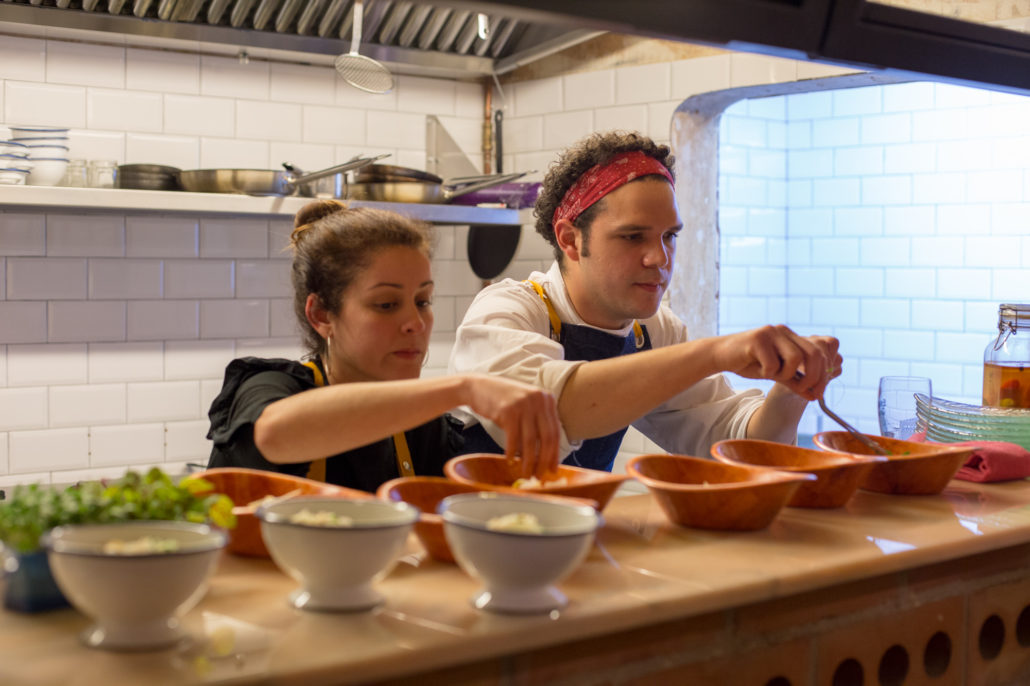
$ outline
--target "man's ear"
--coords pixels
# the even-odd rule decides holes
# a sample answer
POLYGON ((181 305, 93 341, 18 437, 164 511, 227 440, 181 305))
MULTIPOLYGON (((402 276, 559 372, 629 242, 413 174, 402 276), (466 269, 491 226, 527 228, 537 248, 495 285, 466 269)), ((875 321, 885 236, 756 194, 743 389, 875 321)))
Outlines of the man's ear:
POLYGON ((317 295, 313 293, 309 294, 305 303, 305 315, 308 321, 318 334, 324 339, 331 333, 331 324, 329 320, 329 312, 322 305, 317 295))
POLYGON ((556 239, 559 247, 567 259, 571 261, 579 261, 581 253, 581 247, 582 236, 581 231, 572 224, 572 222, 566 219, 561 219, 554 227, 556 239))

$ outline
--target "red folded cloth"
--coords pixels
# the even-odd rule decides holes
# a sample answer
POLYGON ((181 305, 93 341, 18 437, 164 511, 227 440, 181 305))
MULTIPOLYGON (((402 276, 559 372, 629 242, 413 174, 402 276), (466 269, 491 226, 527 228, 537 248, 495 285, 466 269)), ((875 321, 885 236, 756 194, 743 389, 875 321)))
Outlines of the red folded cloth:
MULTIPOLYGON (((1020 479, 1030 477, 1030 451, 1017 444, 997 441, 969 441, 943 444, 951 446, 971 446, 976 448, 956 474, 954 478, 975 482, 993 482, 1020 479)), ((907 440, 926 443, 925 433, 917 433, 907 440)))

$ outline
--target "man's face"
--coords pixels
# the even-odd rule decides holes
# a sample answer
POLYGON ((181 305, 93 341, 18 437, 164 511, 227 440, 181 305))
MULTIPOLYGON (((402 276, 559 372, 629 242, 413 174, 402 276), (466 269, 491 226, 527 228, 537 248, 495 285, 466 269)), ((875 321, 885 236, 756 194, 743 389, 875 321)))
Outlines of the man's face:
POLYGON ((571 259, 566 255, 567 270, 566 279, 575 307, 582 318, 592 325, 612 329, 624 327, 633 320, 646 318, 656 313, 671 277, 676 238, 682 226, 672 186, 664 179, 647 178, 624 185, 607 195, 602 201, 604 205, 590 226, 588 245, 583 243, 581 233, 578 255, 571 259))

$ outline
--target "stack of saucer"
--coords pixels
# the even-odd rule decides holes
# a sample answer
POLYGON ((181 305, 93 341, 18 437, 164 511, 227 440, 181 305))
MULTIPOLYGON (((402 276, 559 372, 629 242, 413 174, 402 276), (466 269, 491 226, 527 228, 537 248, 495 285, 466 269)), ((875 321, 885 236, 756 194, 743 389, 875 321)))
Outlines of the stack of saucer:
POLYGON ((0 185, 24 185, 29 174, 31 166, 28 156, 28 147, 22 143, 14 141, 0 140, 0 185))
POLYGON ((68 128, 36 126, 10 126, 12 140, 25 145, 28 151, 28 157, 32 164, 27 180, 28 185, 47 186, 57 185, 63 176, 69 160, 68 128))

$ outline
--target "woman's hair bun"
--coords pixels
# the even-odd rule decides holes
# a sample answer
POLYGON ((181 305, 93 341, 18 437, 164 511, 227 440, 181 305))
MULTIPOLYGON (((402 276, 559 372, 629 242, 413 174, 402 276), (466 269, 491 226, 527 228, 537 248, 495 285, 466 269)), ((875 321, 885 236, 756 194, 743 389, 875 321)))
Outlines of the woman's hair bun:
POLYGON ((347 209, 347 205, 335 199, 318 199, 307 204, 300 209, 295 216, 294 224, 296 229, 300 229, 301 227, 312 223, 330 215, 343 211, 347 209))

